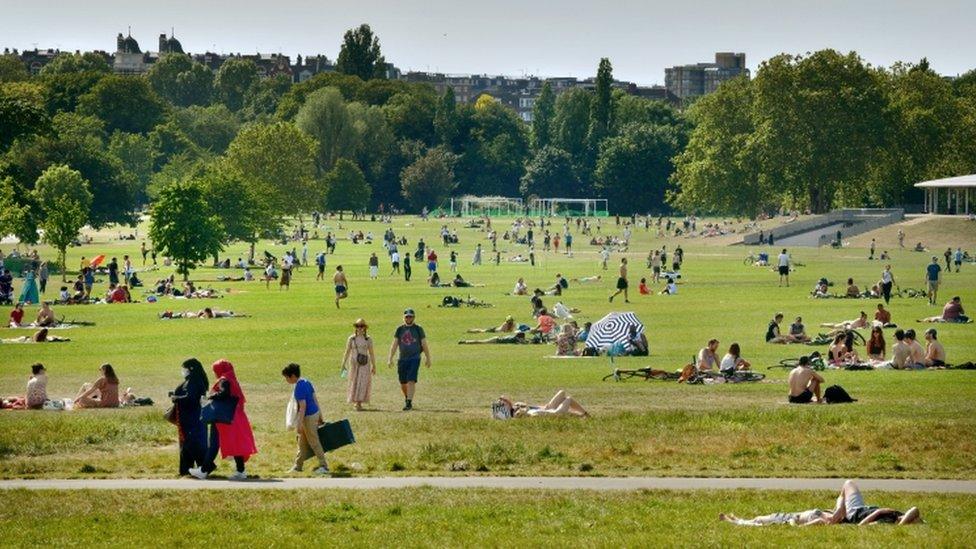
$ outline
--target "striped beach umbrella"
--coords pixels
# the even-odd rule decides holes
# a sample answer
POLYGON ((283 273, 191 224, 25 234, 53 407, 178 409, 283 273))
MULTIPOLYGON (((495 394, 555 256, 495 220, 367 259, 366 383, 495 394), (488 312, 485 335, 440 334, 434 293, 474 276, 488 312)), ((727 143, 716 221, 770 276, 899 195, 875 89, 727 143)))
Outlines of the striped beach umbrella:
POLYGON ((591 348, 602 349, 610 347, 616 343, 621 343, 630 351, 629 336, 630 326, 636 326, 638 334, 643 333, 644 327, 642 323, 633 312, 612 312, 593 324, 586 340, 586 346, 591 348))

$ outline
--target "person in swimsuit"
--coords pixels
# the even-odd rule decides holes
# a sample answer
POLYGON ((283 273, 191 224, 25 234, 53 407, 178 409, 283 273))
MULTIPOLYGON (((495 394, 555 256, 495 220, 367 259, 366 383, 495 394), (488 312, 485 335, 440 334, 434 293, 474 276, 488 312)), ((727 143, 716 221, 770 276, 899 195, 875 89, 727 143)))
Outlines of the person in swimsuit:
POLYGON ((344 299, 348 297, 347 291, 348 283, 346 276, 341 265, 337 265, 333 280, 335 287, 335 302, 337 309, 340 307, 339 303, 341 299, 344 299))

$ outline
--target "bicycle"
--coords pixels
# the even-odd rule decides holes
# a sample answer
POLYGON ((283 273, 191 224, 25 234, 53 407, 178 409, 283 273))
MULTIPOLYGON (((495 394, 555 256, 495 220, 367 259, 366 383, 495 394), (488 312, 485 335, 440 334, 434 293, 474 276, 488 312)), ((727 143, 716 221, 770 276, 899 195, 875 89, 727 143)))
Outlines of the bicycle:
POLYGON ((680 377, 680 372, 668 372, 661 370, 656 370, 649 367, 636 369, 624 369, 616 368, 613 372, 602 378, 602 382, 611 379, 615 381, 622 381, 636 377, 644 380, 677 381, 680 377))

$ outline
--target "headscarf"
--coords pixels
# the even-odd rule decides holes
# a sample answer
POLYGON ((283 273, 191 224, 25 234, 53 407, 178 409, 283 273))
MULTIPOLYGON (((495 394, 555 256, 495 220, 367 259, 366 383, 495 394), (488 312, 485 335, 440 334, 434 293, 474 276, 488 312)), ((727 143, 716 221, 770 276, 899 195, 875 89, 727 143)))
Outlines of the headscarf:
POLYGON ((245 398, 239 383, 236 377, 232 364, 224 358, 213 363, 212 368, 218 378, 212 388, 212 391, 220 391, 220 379, 225 379, 229 384, 229 390, 230 394, 238 399, 239 404, 245 403, 245 398))
POLYGON ((186 378, 186 382, 187 386, 196 386, 201 393, 206 391, 206 388, 208 384, 208 379, 202 364, 195 358, 189 358, 183 362, 182 366, 188 371, 186 378))

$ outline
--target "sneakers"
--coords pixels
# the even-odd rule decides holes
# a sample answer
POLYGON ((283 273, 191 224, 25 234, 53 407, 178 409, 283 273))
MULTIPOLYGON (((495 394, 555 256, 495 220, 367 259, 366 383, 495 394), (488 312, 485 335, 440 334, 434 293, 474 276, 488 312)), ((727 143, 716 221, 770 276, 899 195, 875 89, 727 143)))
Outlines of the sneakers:
POLYGON ((330 472, 327 466, 321 466, 319 467, 313 471, 313 474, 320 475, 326 475, 330 472))
POLYGON ((192 468, 188 469, 189 474, 195 478, 200 480, 204 480, 208 478, 208 473, 202 471, 200 467, 192 468))
POLYGON ((411 399, 407 399, 406 401, 405 399, 405 404, 402 410, 405 411, 409 411, 413 409, 412 406, 412 401, 411 399))
POLYGON ((247 475, 245 472, 241 471, 237 471, 228 477, 228 480, 235 481, 240 481, 245 480, 247 479, 247 475))
POLYGON ((293 466, 286 472, 290 474, 301 473, 302 471, 302 469, 298 468, 293 466))

